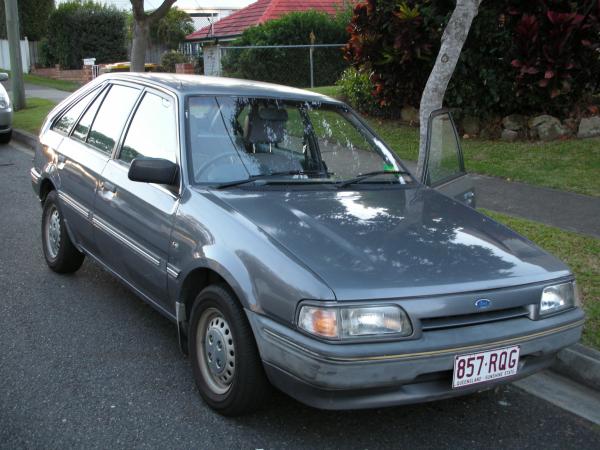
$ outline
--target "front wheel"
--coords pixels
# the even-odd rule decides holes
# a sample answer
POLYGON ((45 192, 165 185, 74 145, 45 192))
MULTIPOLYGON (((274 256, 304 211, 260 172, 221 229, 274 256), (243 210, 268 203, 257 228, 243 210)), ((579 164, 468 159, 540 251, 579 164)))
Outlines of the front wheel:
POLYGON ((224 285, 212 285, 202 290, 198 296, 192 310, 188 338, 189 348, 195 381, 202 397, 210 407, 221 414, 229 416, 239 415, 251 412, 259 408, 269 397, 270 387, 265 375, 251 328, 242 308, 232 292, 224 285))
POLYGON ((7 144, 11 141, 12 135, 12 130, 8 131, 8 132, 0 134, 0 144, 7 144))
POLYGON ((54 271, 60 273, 72 273, 79 269, 83 262, 84 258, 84 254, 78 251, 72 242, 67 232, 61 210, 59 206, 57 193, 53 190, 47 196, 44 203, 42 218, 42 239, 44 255, 48 266, 54 271))

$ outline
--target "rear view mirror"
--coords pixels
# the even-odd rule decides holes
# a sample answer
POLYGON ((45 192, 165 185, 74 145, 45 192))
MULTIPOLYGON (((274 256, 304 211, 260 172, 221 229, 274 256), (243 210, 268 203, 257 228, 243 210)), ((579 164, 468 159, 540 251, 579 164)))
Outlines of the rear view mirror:
POLYGON ((128 174, 128 178, 133 181, 170 185, 174 185, 177 183, 178 171, 178 166, 174 163, 166 159, 143 157, 137 157, 132 162, 128 174))
POLYGON ((8 73, 0 72, 0 82, 7 81, 9 78, 8 73))

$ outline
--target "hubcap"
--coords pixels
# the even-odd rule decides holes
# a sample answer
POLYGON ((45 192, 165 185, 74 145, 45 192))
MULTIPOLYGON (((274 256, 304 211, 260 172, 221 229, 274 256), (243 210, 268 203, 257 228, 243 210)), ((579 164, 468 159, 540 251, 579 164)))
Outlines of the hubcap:
POLYGON ((49 256, 53 259, 57 257, 60 247, 61 228, 60 221, 60 215, 55 205, 53 205, 48 215, 45 228, 46 239, 46 245, 49 256))
POLYGON ((197 350, 200 360, 200 368, 209 388, 216 394, 223 394, 227 392, 232 384, 235 373, 235 352, 233 336, 229 325, 221 313, 216 308, 208 308, 202 315, 199 322, 196 341, 198 346, 197 350))

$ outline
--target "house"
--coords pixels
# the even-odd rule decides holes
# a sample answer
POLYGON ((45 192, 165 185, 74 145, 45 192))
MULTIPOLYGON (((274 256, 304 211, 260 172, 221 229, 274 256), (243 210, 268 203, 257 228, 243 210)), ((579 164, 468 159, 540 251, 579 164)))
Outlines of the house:
MULTIPOLYGON (((239 5, 240 1, 228 0, 195 0, 194 3, 186 2, 186 6, 181 7, 182 10, 189 14, 192 19, 194 30, 199 30, 216 22, 228 16, 242 7, 239 5)), ((187 41, 182 45, 182 50, 187 54, 198 54, 200 47, 199 43, 192 41, 187 41)), ((253 2, 244 0, 246 4, 253 2)))
POLYGON ((202 47, 204 63, 204 74, 221 76, 221 48, 242 35, 243 31, 250 27, 275 19, 292 12, 312 10, 322 11, 334 15, 344 8, 348 0, 304 0, 300 2, 296 0, 259 0, 246 7, 234 12, 228 16, 204 27, 187 36, 186 42, 202 47))

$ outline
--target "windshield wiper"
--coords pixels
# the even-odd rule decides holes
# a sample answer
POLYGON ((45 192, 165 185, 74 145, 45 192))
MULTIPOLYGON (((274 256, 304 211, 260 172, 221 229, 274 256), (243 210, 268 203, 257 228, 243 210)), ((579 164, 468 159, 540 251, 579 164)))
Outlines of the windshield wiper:
POLYGON ((342 188, 352 184, 359 183, 366 179, 376 176, 387 174, 396 175, 412 175, 406 171, 381 171, 375 171, 366 173, 339 183, 337 185, 338 188, 342 188))
POLYGON ((290 175, 309 175, 322 174, 326 172, 322 171, 314 170, 312 171, 293 170, 289 171, 285 171, 275 172, 269 174, 259 175, 253 175, 246 179, 233 181, 224 183, 214 186, 217 189, 224 189, 249 183, 256 181, 263 180, 268 180, 274 177, 290 175))

